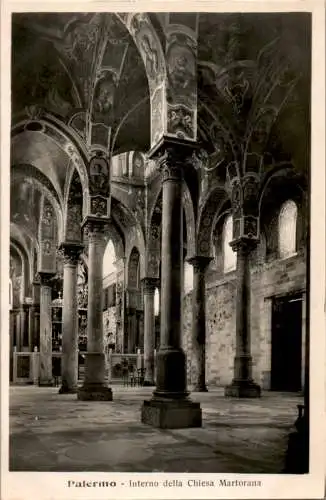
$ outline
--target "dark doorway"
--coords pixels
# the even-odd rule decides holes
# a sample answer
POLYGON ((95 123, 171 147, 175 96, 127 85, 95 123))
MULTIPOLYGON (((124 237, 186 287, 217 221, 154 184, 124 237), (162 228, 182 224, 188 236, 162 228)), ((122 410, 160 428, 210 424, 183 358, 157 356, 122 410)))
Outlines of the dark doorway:
POLYGON ((271 390, 280 391, 296 392, 301 390, 302 346, 302 295, 300 294, 273 299, 272 320, 272 344, 271 367, 271 390))

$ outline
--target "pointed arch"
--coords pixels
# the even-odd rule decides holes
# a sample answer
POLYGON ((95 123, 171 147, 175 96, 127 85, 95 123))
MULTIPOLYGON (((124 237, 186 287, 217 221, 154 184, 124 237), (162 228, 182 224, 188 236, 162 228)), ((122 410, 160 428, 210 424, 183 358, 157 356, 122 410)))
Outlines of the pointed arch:
POLYGON ((229 201, 229 197, 224 187, 225 186, 214 186, 209 192, 202 202, 197 223, 197 237, 196 254, 202 256, 211 257, 213 252, 213 243, 212 245, 213 238, 214 222, 227 202, 229 201))

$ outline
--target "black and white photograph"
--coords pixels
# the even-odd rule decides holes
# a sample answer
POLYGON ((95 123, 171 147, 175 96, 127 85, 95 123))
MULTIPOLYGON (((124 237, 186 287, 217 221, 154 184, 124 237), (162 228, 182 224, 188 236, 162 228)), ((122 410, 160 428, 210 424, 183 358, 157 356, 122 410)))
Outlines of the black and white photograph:
MULTIPOLYGON (((106 490, 105 498, 127 497, 148 498, 182 492, 190 498, 222 498, 234 485, 259 496, 264 479, 274 474, 299 480, 312 474, 312 384, 319 364, 312 361, 312 346, 324 332, 325 324, 311 328, 313 304, 311 292, 312 236, 323 238, 325 219, 313 229, 312 180, 314 169, 326 169, 312 150, 314 123, 312 119, 313 13, 307 9, 260 11, 172 11, 120 11, 75 10, 68 5, 52 11, 21 9, 10 14, 10 68, 2 68, 10 80, 10 120, 7 127, 8 184, 0 189, 8 196, 7 241, 2 282, 8 310, 5 350, 8 405, 8 473, 65 473, 65 498, 92 498, 106 490), (88 486, 89 472, 96 479, 88 486)), ((21 483, 19 495, 2 498, 30 500, 21 483)), ((324 241, 320 243, 319 259, 323 260, 324 241)), ((323 290, 326 276, 319 274, 323 290)), ((319 214, 325 214, 323 198, 319 214)))

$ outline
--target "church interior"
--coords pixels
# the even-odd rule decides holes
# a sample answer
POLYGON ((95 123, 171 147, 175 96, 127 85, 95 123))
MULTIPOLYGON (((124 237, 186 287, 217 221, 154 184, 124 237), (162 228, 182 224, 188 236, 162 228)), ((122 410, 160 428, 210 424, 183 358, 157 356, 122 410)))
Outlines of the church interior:
POLYGON ((307 13, 58 13, 15 13, 12 17, 10 200, 10 466, 12 470, 72 470, 206 472, 281 472, 288 435, 298 415, 307 421, 309 287, 311 19, 307 13))

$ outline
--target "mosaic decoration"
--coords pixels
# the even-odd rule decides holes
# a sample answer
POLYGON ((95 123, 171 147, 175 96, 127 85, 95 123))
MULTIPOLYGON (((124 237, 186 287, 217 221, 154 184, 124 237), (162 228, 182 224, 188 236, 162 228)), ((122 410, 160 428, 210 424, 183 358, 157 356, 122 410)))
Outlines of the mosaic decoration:
POLYGON ((109 196, 110 192, 110 185, 109 168, 107 160, 103 156, 99 155, 95 155, 89 162, 89 188, 91 196, 100 195, 105 197, 109 196))
POLYGON ((66 242, 81 242, 82 235, 81 232, 81 228, 83 208, 83 191, 79 176, 77 171, 75 170, 70 183, 66 211, 67 209, 66 221, 65 234, 65 238, 64 238, 66 242))
POLYGON ((153 28, 146 13, 137 13, 131 18, 130 31, 133 37, 137 47, 141 54, 146 71, 150 93, 151 101, 151 144, 154 145, 164 133, 164 126, 165 94, 163 84, 165 77, 165 60, 160 41, 157 34, 153 28))
POLYGON ((167 63, 167 82, 166 89, 167 111, 167 133, 181 138, 185 138, 195 140, 197 132, 196 114, 197 106, 197 49, 196 34, 192 37, 185 33, 179 32, 169 32, 167 39, 166 57, 167 63))
POLYGON ((108 198, 107 198, 100 196, 92 196, 90 199, 91 213, 92 215, 99 216, 109 217, 110 216, 109 209, 109 203, 108 198))
POLYGON ((57 231, 57 221, 54 209, 48 200, 44 198, 41 215, 39 231, 40 255, 39 264, 39 271, 52 273, 56 271, 56 253, 57 231))
POLYGON ((160 85, 156 90, 151 97, 151 143, 153 144, 157 143, 164 133, 165 124, 164 111, 165 107, 164 98, 165 100, 164 93, 164 87, 160 85))

